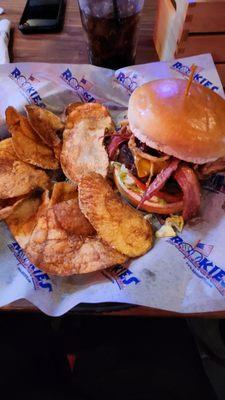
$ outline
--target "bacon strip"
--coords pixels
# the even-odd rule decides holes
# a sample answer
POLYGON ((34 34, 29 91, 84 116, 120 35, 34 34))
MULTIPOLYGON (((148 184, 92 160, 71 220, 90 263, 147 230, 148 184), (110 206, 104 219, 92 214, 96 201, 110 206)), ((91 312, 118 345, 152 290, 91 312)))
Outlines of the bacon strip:
POLYGON ((199 168, 200 173, 203 178, 206 176, 213 174, 215 174, 219 172, 224 172, 225 170, 225 159, 223 158, 221 158, 217 160, 216 161, 207 163, 203 165, 203 166, 199 168))
POLYGON ((196 175, 194 171, 189 167, 185 165, 180 165, 176 171, 173 176, 176 181, 177 181, 183 192, 184 196, 183 201, 184 199, 183 216, 184 220, 188 221, 187 220, 193 217, 197 214, 200 204, 200 189, 198 180, 196 175))
POLYGON ((163 169, 156 177, 145 192, 138 206, 139 209, 143 204, 143 203, 151 198, 161 189, 162 189, 166 182, 172 174, 178 167, 180 161, 178 159, 174 158, 170 161, 170 162, 168 166, 163 169))
POLYGON ((110 143, 107 147, 108 155, 110 160, 114 161, 115 156, 118 148, 123 142, 128 142, 131 136, 131 132, 126 128, 128 127, 125 127, 121 128, 120 132, 117 133, 112 135, 110 143))

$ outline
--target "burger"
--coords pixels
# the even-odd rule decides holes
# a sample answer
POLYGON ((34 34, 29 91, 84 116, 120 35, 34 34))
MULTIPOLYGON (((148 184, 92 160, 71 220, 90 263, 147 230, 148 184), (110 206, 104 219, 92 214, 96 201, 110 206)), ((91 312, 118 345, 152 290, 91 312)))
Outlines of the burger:
POLYGON ((113 161, 114 175, 114 180, 118 190, 131 204, 147 212, 168 215, 181 213, 185 222, 198 214, 201 199, 200 182, 211 174, 225 170, 225 100, 213 91, 197 83, 192 82, 187 91, 187 81, 182 79, 161 79, 146 83, 135 90, 129 100, 127 122, 123 123, 119 131, 108 136, 106 144, 110 160, 113 161))

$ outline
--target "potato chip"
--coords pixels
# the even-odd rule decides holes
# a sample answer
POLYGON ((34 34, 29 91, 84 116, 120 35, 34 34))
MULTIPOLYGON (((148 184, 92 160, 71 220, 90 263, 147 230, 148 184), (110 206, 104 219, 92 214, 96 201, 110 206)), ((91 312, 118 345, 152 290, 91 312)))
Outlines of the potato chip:
POLYGON ((15 206, 12 213, 7 217, 5 221, 7 224, 9 229, 14 237, 22 248, 25 248, 29 241, 34 228, 36 224, 37 218, 38 209, 41 202, 41 199, 34 197, 30 197, 32 198, 23 199, 15 206))
POLYGON ((60 157, 62 149, 62 142, 60 142, 60 143, 54 146, 53 149, 55 157, 58 161, 60 161, 60 157))
POLYGON ((29 193, 37 188, 47 189, 49 185, 49 178, 45 172, 37 169, 30 165, 23 162, 18 159, 15 153, 12 143, 12 138, 0 142, 0 199, 3 199, 17 197, 29 193))
MULTIPOLYGON (((37 267, 39 267, 40 263, 42 260, 44 256, 44 249, 47 242, 48 230, 48 226, 46 214, 44 214, 39 216, 39 217, 36 221, 34 228, 31 233, 29 240, 26 244, 24 248, 26 254, 30 261, 37 267)), ((52 252, 54 252, 53 246, 52 248, 52 252)))
POLYGON ((6 124, 9 131, 9 133, 12 127, 21 126, 21 129, 25 135, 34 140, 37 135, 29 123, 28 119, 18 112, 14 107, 10 106, 6 109, 5 113, 6 117, 6 124))
MULTIPOLYGON (((32 138, 25 135, 20 125, 14 125, 16 126, 11 126, 10 131, 12 138, 14 149, 19 159, 30 164, 46 169, 59 169, 59 164, 56 158, 55 158, 53 150, 48 147, 43 143, 41 142, 39 136, 37 139, 37 135, 34 131, 34 137, 32 138)), ((32 134, 32 127, 30 132, 32 134)))
POLYGON ((12 126, 13 126, 19 123, 20 121, 20 116, 16 109, 14 107, 10 106, 5 110, 6 122, 6 124, 8 129, 12 126))
POLYGON ((54 184, 52 192, 50 204, 52 206, 63 201, 66 201, 72 199, 77 198, 77 187, 69 183, 65 182, 58 182, 54 184))
MULTIPOLYGON (((78 106, 78 105, 74 107, 74 110, 69 113, 66 122, 66 129, 70 129, 76 126, 79 122, 84 120, 87 119, 90 121, 90 126, 93 130, 98 122, 101 127, 105 127, 106 124, 108 128, 112 128, 114 125, 110 115, 109 112, 105 106, 99 103, 82 103, 82 104, 78 106)), ((72 103, 75 104, 77 103, 72 103)))
POLYGON ((13 213, 15 209, 24 199, 23 197, 17 197, 15 198, 8 199, 2 200, 0 200, 0 220, 3 220, 7 218, 13 213))
POLYGON ((11 138, 8 138, 1 141, 0 142, 0 159, 2 158, 6 158, 9 160, 13 160, 13 161, 18 158, 17 157, 14 150, 11 138))
MULTIPOLYGON (((39 143, 45 146, 46 146, 42 141, 39 136, 32 127, 29 122, 27 117, 24 117, 24 116, 20 114, 20 124, 19 122, 22 131, 25 136, 29 138, 35 142, 39 143)), ((9 130, 10 132, 10 129, 9 130)))
POLYGON ((59 225, 55 217, 54 211, 50 208, 46 213, 39 218, 25 251, 31 262, 44 271, 51 274, 63 276, 86 273, 102 269, 115 264, 121 263, 126 261, 126 257, 111 248, 96 237, 87 238, 76 235, 68 235, 59 225))
POLYGON ((45 190, 41 197, 41 202, 40 206, 38 210, 37 217, 38 218, 43 215, 45 215, 47 211, 50 206, 50 202, 49 191, 47 190, 45 190))
POLYGON ((30 123, 33 128, 38 134, 45 144, 46 143, 50 147, 58 145, 60 143, 60 139, 58 135, 61 134, 64 127, 59 117, 47 110, 42 108, 35 105, 28 105, 25 106, 27 113, 28 119, 30 123))
POLYGON ((12 107, 8 107, 6 110, 6 120, 8 129, 12 136, 12 140, 15 152, 17 156, 20 160, 40 167, 46 169, 59 169, 59 164, 56 158, 55 159, 54 151, 48 147, 43 143, 38 135, 31 126, 27 118, 17 112, 17 110, 12 107))
POLYGON ((107 243, 118 251, 130 257, 136 257, 141 255, 148 251, 152 246, 153 242, 153 233, 150 223, 144 219, 142 215, 130 206, 123 203, 121 199, 113 190, 106 180, 100 175, 93 172, 83 177, 80 182, 78 187, 79 203, 81 210, 96 230, 99 236, 107 243))
POLYGON ((86 103, 81 106, 79 106, 67 117, 67 126, 72 127, 72 129, 65 129, 63 136, 63 145, 61 155, 61 166, 65 175, 74 182, 77 183, 81 177, 89 171, 94 171, 99 173, 105 177, 107 173, 109 162, 107 153, 103 143, 104 134, 106 129, 110 129, 112 125, 111 117, 105 107, 97 103, 86 103))
POLYGON ((69 103, 71 104, 67 105, 64 111, 64 113, 67 117, 72 112, 79 106, 83 104, 82 102, 75 102, 73 103, 69 103))
POLYGON ((58 223, 67 233, 86 236, 90 236, 96 233, 93 227, 80 210, 78 202, 78 195, 77 188, 71 184, 64 182, 59 182, 54 185, 50 203, 50 205, 53 209, 58 223))
POLYGON ((67 232, 71 234, 86 236, 93 236, 96 232, 90 223, 82 213, 80 210, 78 200, 78 195, 77 198, 61 202, 55 205, 53 208, 57 221, 62 228, 67 232))
POLYGON ((44 271, 53 275, 66 276, 76 274, 81 274, 88 273, 104 269, 111 266, 125 262, 126 258, 121 254, 96 238, 87 238, 83 240, 76 236, 70 238, 69 242, 62 241, 60 242, 56 240, 51 243, 47 243, 43 259, 38 263, 38 267, 44 271), (52 246, 54 246, 56 250, 53 255, 52 246))

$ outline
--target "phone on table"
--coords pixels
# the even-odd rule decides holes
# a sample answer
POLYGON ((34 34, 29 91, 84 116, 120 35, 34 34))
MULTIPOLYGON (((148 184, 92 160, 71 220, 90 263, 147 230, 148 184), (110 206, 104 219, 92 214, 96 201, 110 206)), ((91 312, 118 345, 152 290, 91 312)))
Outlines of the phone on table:
POLYGON ((64 0, 28 0, 25 7, 19 24, 19 28, 21 32, 26 34, 30 33, 53 32, 57 32, 61 30, 63 25, 63 20, 65 8, 65 4, 64 0))

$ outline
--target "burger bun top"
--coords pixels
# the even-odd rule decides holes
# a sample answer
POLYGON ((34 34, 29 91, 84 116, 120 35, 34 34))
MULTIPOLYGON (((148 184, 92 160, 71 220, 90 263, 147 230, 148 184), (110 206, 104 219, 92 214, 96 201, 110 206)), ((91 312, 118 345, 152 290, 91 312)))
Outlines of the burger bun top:
POLYGON ((156 149, 185 161, 200 164, 213 161, 221 157, 225 157, 225 100, 213 91, 193 81, 186 96, 187 80, 179 79, 162 79, 149 82, 136 89, 132 94, 129 101, 128 112, 128 118, 131 130, 138 139, 154 149, 156 149))

